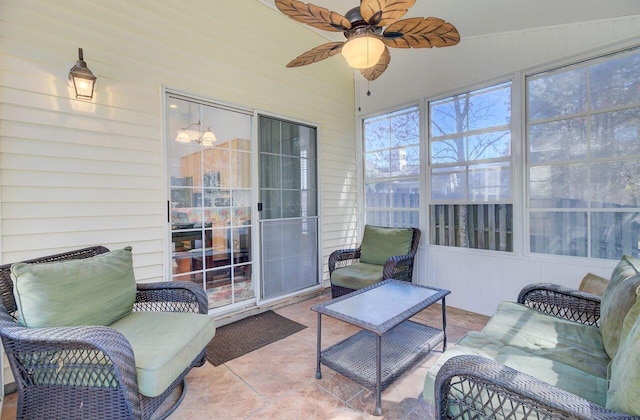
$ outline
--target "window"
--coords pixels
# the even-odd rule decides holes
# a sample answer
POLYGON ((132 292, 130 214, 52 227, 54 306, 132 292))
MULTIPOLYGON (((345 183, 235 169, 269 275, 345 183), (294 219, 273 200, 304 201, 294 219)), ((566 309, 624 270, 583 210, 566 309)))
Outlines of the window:
POLYGON ((611 259, 619 259, 624 253, 638 257, 640 232, 640 53, 637 49, 527 77, 527 161, 528 205, 530 252, 537 253, 611 259))
POLYGON ((383 226, 400 227, 419 227, 420 145, 420 114, 417 106, 364 120, 365 200, 366 223, 383 226))
POLYGON ((431 194, 430 217, 430 244, 508 251, 512 250, 511 131, 511 82, 460 94, 429 103, 430 188, 431 194))

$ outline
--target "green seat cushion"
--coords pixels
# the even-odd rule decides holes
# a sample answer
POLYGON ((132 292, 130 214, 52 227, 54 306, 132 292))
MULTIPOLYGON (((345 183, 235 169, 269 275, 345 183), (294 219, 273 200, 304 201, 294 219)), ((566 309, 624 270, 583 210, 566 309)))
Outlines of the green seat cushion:
POLYGON ((484 334, 488 335, 506 345, 517 347, 538 356, 557 361, 600 377, 606 378, 610 359, 605 351, 602 337, 598 328, 552 316, 513 302, 502 302, 492 317, 482 330, 484 334))
POLYGON ((20 325, 31 327, 98 325, 106 326, 131 313, 136 295, 136 284, 133 269, 131 247, 122 249, 84 259, 35 264, 17 263, 11 266, 11 274, 14 284, 14 294, 18 310, 18 321, 20 325))
POLYGON ((369 286, 381 281, 383 276, 383 265, 377 265, 362 263, 357 263, 352 265, 347 266, 334 270, 331 275, 331 284, 334 285, 356 290, 369 286))
POLYGON ((624 255, 621 260, 616 266, 614 270, 610 281, 603 293, 601 304, 600 328, 606 350, 610 358, 614 358, 618 349, 621 337, 622 324, 630 308, 635 304, 636 298, 636 290, 640 285, 640 275, 639 273, 640 261, 624 255))
POLYGON ((156 397, 166 390, 169 386, 193 361, 215 335, 215 322, 213 318, 203 314, 166 312, 133 312, 110 326, 123 334, 131 344, 135 358, 138 385, 140 393, 149 397, 156 397))
POLYGON ((377 265, 384 265, 389 258, 395 256, 405 255, 410 253, 413 235, 413 229, 376 227, 377 226, 366 225, 361 245, 361 251, 360 262, 377 265))
POLYGON ((519 371, 527 374, 600 405, 606 404, 608 382, 606 377, 597 376, 558 361, 534 353, 514 345, 506 345, 499 340, 481 332, 469 332, 456 345, 445 352, 429 371, 425 379, 423 393, 424 399, 434 404, 434 389, 435 379, 438 371, 447 360, 454 356, 466 354, 476 355, 497 361, 519 371))
POLYGON ((638 297, 635 304, 629 311, 623 323, 620 345, 616 355, 612 361, 610 373, 610 382, 606 406, 606 408, 636 416, 640 416, 640 398, 638 398, 638 391, 640 388, 640 359, 637 354, 640 354, 640 297, 638 297))

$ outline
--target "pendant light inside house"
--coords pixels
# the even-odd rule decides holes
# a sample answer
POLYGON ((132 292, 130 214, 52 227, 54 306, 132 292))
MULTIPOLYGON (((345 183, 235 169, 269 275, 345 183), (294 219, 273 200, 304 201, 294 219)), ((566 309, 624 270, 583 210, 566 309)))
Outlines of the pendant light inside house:
POLYGON ((191 139, 189 135, 186 131, 182 130, 178 131, 175 141, 182 143, 190 143, 191 141, 191 139))
POLYGON ((197 123, 193 123, 184 128, 178 130, 175 140, 176 142, 185 143, 189 143, 194 141, 203 145, 204 146, 209 147, 213 146, 217 139, 215 135, 209 126, 203 133, 201 130, 202 124, 199 120, 197 123), (189 130, 190 128, 195 126, 198 127, 198 130, 189 130), (193 138, 190 134, 190 132, 195 134, 193 138))
POLYGON ((72 81, 75 92, 76 98, 83 99, 92 100, 94 91, 95 83, 97 79, 95 75, 88 69, 86 63, 83 59, 83 52, 82 48, 79 48, 79 58, 75 65, 70 69, 69 78, 72 81))
POLYGON ((351 36, 349 39, 342 47, 342 54, 345 58, 350 66, 357 69, 365 69, 373 66, 377 64, 385 48, 385 46, 380 37, 368 31, 351 36))
POLYGON ((214 143, 218 141, 214 133, 209 129, 202 134, 202 142, 201 142, 203 146, 213 146, 214 143))

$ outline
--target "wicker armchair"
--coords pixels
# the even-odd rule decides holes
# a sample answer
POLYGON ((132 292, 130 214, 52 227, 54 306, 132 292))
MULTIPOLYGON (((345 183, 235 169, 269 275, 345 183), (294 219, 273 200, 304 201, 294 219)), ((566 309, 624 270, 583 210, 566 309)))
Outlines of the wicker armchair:
MULTIPOLYGON (((170 414, 182 400, 185 391, 184 378, 191 368, 205 364, 205 349, 201 352, 186 370, 158 397, 148 397, 139 393, 138 389, 134 356, 131 346, 123 335, 110 327, 94 326, 31 328, 20 326, 16 321, 16 306, 8 263, 0 267, 0 289, 2 301, 0 308, 0 334, 16 383, 18 393, 17 418, 22 419, 55 418, 76 419, 133 419, 164 418, 170 414), (155 412, 162 405, 162 413, 155 412)), ((136 300, 133 311, 157 311, 207 313, 207 298, 203 289, 190 282, 161 282, 148 284, 137 284, 136 300)), ((107 248, 98 246, 37 259, 24 262, 38 263, 87 258, 108 252, 107 248)))
MULTIPOLYGON (((412 228, 413 233, 409 253, 402 255, 391 256, 384 264, 380 281, 392 278, 403 281, 411 282, 415 256, 417 252, 421 235, 420 229, 412 228)), ((362 244, 359 248, 337 250, 331 253, 328 262, 330 276, 338 269, 359 263, 362 249, 362 244)), ((331 288, 332 297, 335 298, 353 292, 355 289, 333 284, 332 281, 331 288)))
MULTIPOLYGON (((609 419, 634 418, 628 415, 615 412, 493 360, 473 355, 459 355, 451 358, 444 363, 437 374, 435 382, 436 417, 445 419, 460 418, 503 418, 536 419, 568 418, 577 419, 609 419)), ((519 293, 518 302, 545 313, 588 325, 598 326, 600 317, 600 296, 552 284, 535 284, 526 287, 519 293)))

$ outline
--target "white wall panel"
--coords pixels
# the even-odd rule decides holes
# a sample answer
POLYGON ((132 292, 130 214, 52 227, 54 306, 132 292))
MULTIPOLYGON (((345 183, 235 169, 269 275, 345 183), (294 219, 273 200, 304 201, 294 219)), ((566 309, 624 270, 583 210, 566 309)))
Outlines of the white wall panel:
POLYGON ((491 315, 499 303, 504 300, 515 301, 521 288, 529 284, 542 282, 559 284, 569 287, 577 288, 585 274, 589 272, 609 278, 616 261, 590 261, 586 259, 550 258, 541 256, 525 257, 487 251, 477 251, 462 249, 452 249, 445 247, 430 246, 420 250, 418 280, 420 284, 430 285, 451 290, 451 295, 447 297, 447 304, 456 307, 487 315, 491 315))
POLYGON ((254 0, 225 1, 119 0, 106 2, 101 0, 0 0, 0 144, 1 262, 5 263, 85 246, 103 244, 111 248, 133 245, 137 280, 142 281, 162 280, 166 209, 164 194, 162 138, 162 85, 218 101, 320 124, 322 213, 326 214, 322 228, 324 237, 323 261, 333 249, 354 240, 340 231, 355 224, 356 208, 354 93, 353 74, 342 60, 332 60, 299 69, 284 68, 288 60, 325 40, 290 19, 254 0), (92 103, 72 99, 66 73, 77 59, 77 48, 82 46, 88 67, 97 75, 96 95, 92 103))

